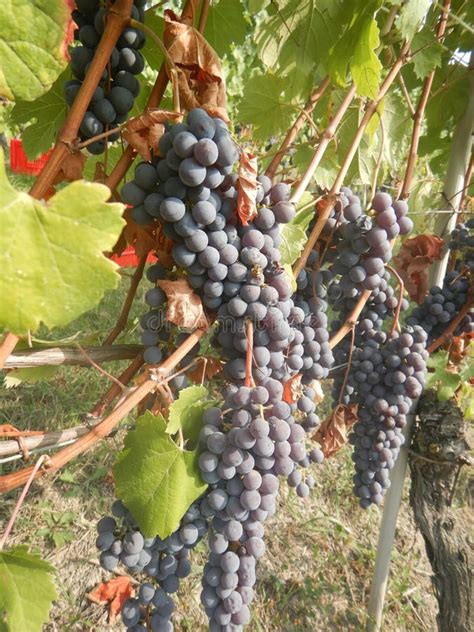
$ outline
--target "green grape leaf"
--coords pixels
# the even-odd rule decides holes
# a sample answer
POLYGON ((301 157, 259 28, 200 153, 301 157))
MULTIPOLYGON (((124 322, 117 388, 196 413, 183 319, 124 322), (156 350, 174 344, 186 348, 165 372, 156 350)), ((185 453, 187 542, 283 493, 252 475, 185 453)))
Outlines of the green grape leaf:
POLYGON ((435 353, 430 355, 427 361, 427 367, 435 369, 435 372, 438 371, 444 372, 447 366, 449 357, 449 352, 440 350, 435 353))
POLYGON ((276 135, 288 128, 294 111, 291 105, 285 101, 283 95, 286 84, 286 78, 279 76, 268 74, 262 75, 256 75, 247 81, 242 99, 238 105, 238 112, 241 123, 253 125, 255 138, 266 139, 270 136, 276 135))
POLYGON ((281 229, 281 242, 280 246, 281 258, 281 264, 283 265, 287 264, 292 265, 298 258, 303 249, 306 242, 306 233, 300 226, 291 224, 285 224, 281 229))
POLYGON ((18 547, 5 551, 0 551, 0 632, 40 632, 43 626, 47 622, 52 603, 56 596, 56 591, 52 579, 52 575, 55 569, 47 562, 41 559, 38 555, 31 553, 24 547, 18 547))
POLYGON ((414 36, 412 44, 412 49, 414 53, 412 57, 414 72, 419 79, 423 79, 432 71, 436 68, 441 66, 442 62, 442 45, 434 39, 432 28, 424 28, 414 36))
POLYGON ((251 13, 256 13, 261 10, 264 9, 270 4, 271 0, 248 0, 248 8, 251 13))
POLYGON ((462 412, 465 419, 474 419, 474 388, 471 384, 463 383, 457 394, 458 405, 462 412))
POLYGON ((173 441, 167 432, 165 419, 160 415, 156 416, 147 412, 136 421, 136 428, 127 434, 122 451, 119 455, 114 470, 117 494, 131 512, 144 534, 150 537, 157 535, 163 539, 176 530, 182 517, 192 503, 203 493, 207 486, 201 477, 198 462, 198 450, 182 450, 173 441))
POLYGON ((18 335, 37 330, 41 322, 50 327, 65 325, 97 303, 107 289, 115 289, 119 280, 116 265, 101 253, 112 249, 124 224, 122 217, 124 207, 121 203, 106 204, 111 192, 106 186, 79 181, 69 184, 53 196, 46 204, 14 189, 7 180, 3 160, 0 154, 0 221, 2 228, 0 235, 0 258, 2 269, 0 288, 2 303, 0 314, 0 326, 18 335))
POLYGON ((9 370, 4 379, 4 384, 5 388, 15 388, 24 383, 34 383, 51 379, 61 368, 58 366, 43 366, 39 367, 29 367, 9 370))
POLYGON ((46 93, 67 64, 64 43, 70 16, 70 10, 65 0, 7 0, 0 3, 0 96, 10 100, 20 99, 31 101, 46 93))
POLYGON ((195 447, 197 443, 202 424, 202 415, 205 410, 210 407, 213 403, 209 398, 209 392, 207 388, 203 386, 191 386, 180 391, 178 398, 170 405, 169 410, 168 422, 166 432, 170 434, 175 434, 181 428, 186 443, 186 447, 195 447))
POLYGON ((431 0, 408 0, 403 3, 396 21, 396 25, 403 37, 409 40, 413 37, 431 4, 431 0))
POLYGON ((357 90, 357 95, 373 98, 377 97, 381 75, 381 64, 375 52, 379 45, 379 31, 376 20, 367 16, 362 23, 350 63, 350 68, 357 90))
MULTIPOLYGON (((304 12, 304 6, 307 0, 280 0, 276 3, 272 2, 267 9, 271 17, 261 21, 260 25, 256 28, 254 38, 257 50, 257 55, 264 65, 273 69, 278 65, 284 47, 288 39, 292 39, 293 45, 296 41, 294 34, 296 28, 304 12)), ((286 55, 291 57, 291 51, 286 55)), ((291 42, 289 45, 291 50, 291 42)))
MULTIPOLYGON (((342 1, 338 0, 303 0, 298 3, 295 12, 298 22, 287 37, 286 41, 281 51, 280 63, 284 69, 290 64, 294 64, 294 71, 290 74, 305 77, 320 63, 324 64, 329 51, 339 36, 343 25, 342 1)), ((285 18, 287 30, 292 27, 285 18)))
MULTIPOLYGON (((142 53, 149 66, 155 71, 159 70, 163 61, 163 54, 151 37, 147 37, 144 45, 140 52, 142 53)), ((145 12, 145 19, 146 25, 150 28, 161 38, 163 33, 164 25, 163 17, 157 14, 153 8, 145 12)))
POLYGON ((306 243, 307 239, 306 231, 314 215, 314 208, 309 208, 296 214, 291 222, 281 226, 281 239, 280 250, 282 255, 281 260, 281 265, 292 265, 299 257, 306 243))
MULTIPOLYGON (((363 96, 376 96, 380 79, 381 66, 375 51, 379 44, 379 31, 374 16, 380 5, 380 0, 371 0, 363 4, 357 5, 350 17, 349 27, 342 34, 330 51, 328 66, 329 72, 334 81, 342 86, 346 84, 347 72, 349 66, 357 89, 357 93, 363 96)), ((350 9, 349 4, 346 9, 350 9)))
POLYGON ((293 293, 297 291, 297 285, 295 277, 292 268, 293 267, 289 264, 285 264, 282 266, 286 273, 290 281, 291 287, 293 293))
POLYGON ((250 25, 245 17, 245 10, 241 0, 219 0, 219 2, 210 4, 204 35, 209 43, 219 56, 223 56, 229 53, 234 45, 239 45, 243 43, 247 34, 250 25))
POLYGON ((60 75, 49 91, 36 100, 33 109, 30 101, 17 101, 11 113, 11 120, 14 124, 23 125, 32 122, 21 133, 22 142, 25 153, 30 160, 36 158, 42 153, 48 150, 54 143, 57 135, 66 117, 67 109, 63 93, 63 86, 69 75, 69 70, 60 75))
POLYGON ((451 373, 446 372, 446 373, 443 377, 442 381, 437 389, 437 396, 439 401, 446 401, 452 398, 457 390, 461 384, 461 379, 459 374, 451 373))

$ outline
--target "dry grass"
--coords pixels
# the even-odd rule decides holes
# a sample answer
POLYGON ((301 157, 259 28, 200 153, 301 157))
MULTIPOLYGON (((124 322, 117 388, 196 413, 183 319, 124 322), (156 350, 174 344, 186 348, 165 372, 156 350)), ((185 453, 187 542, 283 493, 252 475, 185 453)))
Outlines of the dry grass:
MULTIPOLYGON (((344 449, 316 470, 317 485, 311 498, 302 502, 283 484, 277 514, 267 525, 267 554, 261 562, 252 622, 248 627, 249 632, 357 632, 365 629, 366 607, 373 569, 380 512, 374 508, 368 511, 360 510, 351 493, 352 470, 349 449, 344 449)), ((45 630, 67 632, 119 630, 121 625, 108 626, 104 609, 87 601, 86 594, 108 575, 98 566, 94 543, 96 521, 109 510, 114 495, 110 472, 125 431, 123 427, 114 437, 102 442, 94 451, 82 456, 53 477, 35 483, 20 514, 9 542, 37 548, 57 569, 56 581, 59 596, 45 630)), ((400 516, 386 605, 384 631, 389 632, 422 632, 435 630, 436 603, 431 589, 430 570, 420 536, 417 532, 405 497, 400 516)), ((64 368, 49 382, 23 386, 3 393, 1 424, 7 422, 30 428, 56 428, 74 425, 80 413, 86 412, 106 387, 106 379, 91 369, 64 368)), ((204 544, 195 552, 193 573, 183 584, 175 620, 175 630, 199 632, 207 629, 204 614, 199 604, 200 574, 205 558, 204 544)), ((108 296, 98 308, 60 334, 67 335, 80 329, 93 339, 94 326, 101 318, 111 325, 120 303, 120 293, 108 296)), ((5 525, 18 495, 16 490, 0 506, 0 529, 5 525)), ((132 315, 132 321, 140 311, 139 303, 132 315)))

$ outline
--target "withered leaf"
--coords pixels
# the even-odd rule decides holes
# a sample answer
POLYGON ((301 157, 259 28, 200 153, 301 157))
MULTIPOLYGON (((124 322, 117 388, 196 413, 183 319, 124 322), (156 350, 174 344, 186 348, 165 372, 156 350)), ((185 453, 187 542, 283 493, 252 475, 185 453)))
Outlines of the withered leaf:
POLYGON ((257 158, 245 152, 241 152, 239 167, 239 171, 237 208, 238 216, 245 227, 257 215, 256 198, 258 189, 257 174, 258 176, 257 158))
POLYGON ((419 304, 424 300, 429 288, 429 277, 428 279, 429 266, 435 261, 441 259, 444 242, 442 239, 434 235, 428 235, 422 234, 412 238, 408 239, 403 242, 399 253, 394 259, 396 269, 403 281, 411 299, 415 300, 419 304))
POLYGON ((127 576, 119 576, 109 581, 99 584, 95 590, 85 596, 94 603, 101 604, 109 604, 109 614, 108 619, 109 623, 114 623, 117 617, 120 613, 124 602, 134 594, 134 590, 131 583, 131 578, 127 576))
POLYGON ((284 383, 283 388, 283 393, 282 398, 286 403, 291 404, 296 403, 302 394, 302 389, 301 384, 302 374, 296 374, 284 383))
POLYGON ((225 120, 229 120, 226 113, 226 94, 225 83, 221 65, 217 54, 201 34, 193 27, 182 22, 174 12, 167 10, 164 17, 165 25, 163 37, 165 45, 171 58, 178 69, 178 83, 181 106, 188 110, 198 107, 206 109, 210 114, 219 116, 225 120))
POLYGON ((66 181, 72 182, 81 179, 83 176, 83 171, 87 158, 84 154, 79 151, 77 152, 67 154, 63 161, 61 162, 61 166, 53 181, 53 185, 66 181))
POLYGON ((176 281, 159 280, 157 284, 161 287, 167 296, 168 304, 166 315, 167 320, 180 327, 191 329, 203 328, 208 325, 201 300, 194 292, 186 279, 180 279, 176 281))
POLYGON ((224 364, 219 358, 211 356, 203 356, 198 359, 202 361, 198 363, 185 374, 194 382, 200 383, 204 380, 209 380, 222 371, 224 364))
POLYGON ((149 252, 154 252, 162 264, 166 267, 171 267, 174 263, 171 256, 172 242, 164 235, 161 224, 155 223, 148 225, 139 225, 134 222, 131 213, 131 209, 127 207, 123 216, 126 221, 126 224, 111 254, 121 255, 127 246, 133 246, 138 257, 142 257, 149 252))
POLYGON ((357 404, 346 406, 339 404, 333 410, 329 416, 316 431, 312 438, 319 443, 326 458, 331 456, 337 452, 348 440, 348 433, 353 424, 357 421, 357 404))
POLYGON ((123 133, 125 140, 148 162, 151 158, 151 152, 150 147, 156 149, 159 141, 165 130, 164 123, 170 121, 175 122, 180 122, 184 116, 181 113, 157 109, 148 109, 140 116, 129 120, 123 133))

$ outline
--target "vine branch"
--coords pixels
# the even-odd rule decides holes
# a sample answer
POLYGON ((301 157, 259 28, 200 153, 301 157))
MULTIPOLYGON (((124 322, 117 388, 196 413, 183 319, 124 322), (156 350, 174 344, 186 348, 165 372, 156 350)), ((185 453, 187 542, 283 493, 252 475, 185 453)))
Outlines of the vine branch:
POLYGON ((361 294, 357 302, 352 311, 348 316, 343 324, 337 332, 330 338, 329 343, 332 350, 347 334, 353 330, 364 307, 371 295, 371 290, 364 290, 361 294))
MULTIPOLYGON (((405 172, 404 178, 400 194, 400 199, 408 198, 414 173, 418 152, 420 136, 421 136, 421 128, 425 110, 435 75, 435 70, 432 70, 424 80, 422 91, 413 117, 414 121, 410 146, 405 172)), ((436 36, 437 40, 442 40, 444 36, 450 8, 451 0, 444 0, 442 11, 438 25, 436 36)))
POLYGON ((466 303, 460 311, 456 316, 450 323, 443 333, 428 346, 427 350, 431 354, 448 340, 449 338, 454 332, 463 319, 472 307, 473 303, 473 292, 471 291, 468 296, 466 303))
POLYGON ((19 340, 19 337, 12 333, 7 333, 4 338, 0 346, 0 369, 3 368, 9 356, 10 356, 19 340))
MULTIPOLYGON (((60 366, 64 365, 81 366, 85 367, 90 366, 90 362, 77 348, 71 347, 53 347, 51 348, 36 348, 19 350, 8 356, 4 366, 5 369, 11 369, 28 368, 46 366, 60 366)), ((100 363, 131 359, 141 352, 143 348, 141 345, 116 345, 107 347, 82 347, 88 357, 97 363, 100 363)))
MULTIPOLYGON (((61 450, 50 459, 47 470, 36 471, 33 478, 43 475, 47 471, 54 471, 60 468, 77 456, 90 448, 98 441, 106 437, 118 423, 124 419, 147 395, 155 390, 158 385, 162 384, 173 369, 198 342, 208 329, 200 329, 193 333, 159 366, 144 373, 141 378, 141 383, 135 388, 115 407, 113 411, 85 435, 61 450)), ((32 474, 34 467, 29 467, 0 477, 0 493, 8 492, 25 483, 32 474)))
POLYGON ((110 346, 117 338, 126 326, 135 295, 142 278, 148 255, 148 250, 141 258, 132 278, 128 292, 120 314, 114 327, 103 344, 105 346, 110 346))
POLYGON ((81 122, 104 70, 109 62, 109 59, 117 41, 130 19, 133 0, 117 0, 114 6, 114 11, 108 14, 103 34, 88 70, 56 141, 53 151, 30 191, 30 195, 38 199, 43 198, 46 192, 51 185, 69 151, 70 147, 77 137, 81 122))
POLYGON ((265 172, 268 177, 273 178, 277 169, 289 147, 291 146, 304 124, 306 117, 312 113, 318 102, 325 92, 330 83, 330 79, 326 76, 317 88, 314 90, 304 108, 297 117, 287 134, 280 147, 265 172))
MULTIPOLYGON (((391 68, 381 86, 376 98, 370 101, 356 133, 349 147, 335 181, 327 197, 327 203, 320 215, 310 235, 300 258, 292 270, 296 278, 304 267, 308 257, 321 233, 334 205, 339 190, 343 183, 367 126, 381 101, 385 96, 406 60, 411 45, 407 41, 402 47, 399 56, 391 68)), ((296 203, 301 197, 308 184, 313 172, 311 165, 316 164, 315 169, 320 160, 314 161, 319 151, 319 146, 302 181, 292 197, 292 201, 296 203)), ((348 105, 352 99, 351 92, 355 92, 354 85, 347 95, 345 101, 348 100, 348 105)))

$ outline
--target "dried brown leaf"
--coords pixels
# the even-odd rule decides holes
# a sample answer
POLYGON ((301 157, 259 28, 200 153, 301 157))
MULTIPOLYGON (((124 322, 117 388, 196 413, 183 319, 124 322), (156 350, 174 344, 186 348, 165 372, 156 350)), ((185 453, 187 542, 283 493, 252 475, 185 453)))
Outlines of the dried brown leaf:
POLYGON ((205 316, 201 299, 196 295, 186 279, 180 279, 176 281, 159 280, 157 284, 161 287, 167 296, 168 304, 166 315, 167 320, 180 327, 191 329, 203 328, 207 326, 207 320, 205 316))
POLYGON ((167 10, 165 14, 165 25, 163 39, 169 54, 178 69, 178 82, 181 105, 188 110, 198 107, 205 108, 211 115, 216 113, 227 121, 226 106, 226 93, 224 77, 219 57, 202 35, 193 27, 180 21, 174 12, 167 10))
POLYGON ((127 576, 119 576, 109 581, 99 584, 96 589, 87 595, 87 598, 94 603, 101 604, 109 604, 109 615, 108 619, 109 623, 114 623, 117 617, 120 613, 124 602, 134 594, 134 590, 131 583, 131 578, 127 576))
POLYGON ((239 167, 237 210, 238 215, 243 225, 247 226, 249 221, 251 221, 257 214, 256 198, 258 189, 258 184, 257 180, 258 170, 257 161, 256 157, 241 151, 239 167))
POLYGON ((126 208, 123 216, 126 221, 126 224, 111 254, 121 255, 128 245, 133 247, 138 257, 141 257, 149 252, 154 252, 160 262, 166 267, 172 267, 174 262, 171 256, 172 242, 164 235, 161 224, 156 223, 149 225, 139 225, 134 222, 131 213, 131 208, 126 208))
POLYGON ((140 116, 129 120, 123 133, 124 139, 147 161, 151 159, 151 152, 150 148, 156 149, 159 141, 165 130, 164 123, 170 121, 175 122, 180 122, 184 116, 180 113, 157 109, 148 109, 140 116))
POLYGON ((337 452, 348 440, 348 432, 352 426, 357 420, 357 404, 346 406, 339 404, 321 425, 313 436, 313 439, 319 443, 326 458, 331 456, 337 452))
POLYGON ((396 269, 403 281, 411 299, 416 301, 419 305, 424 299, 429 289, 429 281, 428 276, 429 266, 435 261, 441 259, 444 242, 442 239, 434 235, 428 235, 422 234, 404 241, 402 245, 399 253, 394 259, 396 269))
POLYGON ((204 380, 209 380, 222 371, 224 364, 219 358, 211 356, 203 356, 199 359, 203 361, 200 362, 193 368, 186 372, 186 374, 193 382, 200 383, 204 380))
POLYGON ((282 398, 286 403, 291 404, 296 403, 302 394, 302 389, 301 384, 302 374, 297 374, 285 382, 283 386, 283 393, 282 398))
POLYGON ((53 185, 66 181, 72 182, 81 179, 83 176, 83 172, 87 157, 79 151, 74 153, 69 153, 61 163, 60 169, 54 178, 53 185))

